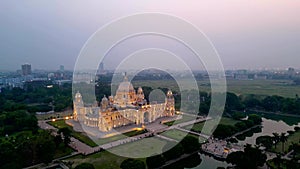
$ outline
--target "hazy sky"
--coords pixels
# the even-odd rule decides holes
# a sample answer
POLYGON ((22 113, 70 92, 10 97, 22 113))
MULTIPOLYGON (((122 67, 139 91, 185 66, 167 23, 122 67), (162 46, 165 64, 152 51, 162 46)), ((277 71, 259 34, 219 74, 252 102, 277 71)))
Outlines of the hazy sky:
MULTIPOLYGON (((74 68, 75 61, 82 47, 89 37, 102 26, 112 20, 128 15, 144 12, 159 12, 174 15, 185 19, 195 25, 206 34, 215 46, 219 54, 226 69, 243 68, 286 68, 290 66, 300 69, 300 1, 290 0, 281 1, 267 0, 209 0, 205 1, 193 0, 186 1, 182 0, 124 0, 120 1, 110 0, 95 1, 87 0, 28 0, 24 1, 14 0, 0 0, 0 70, 13 70, 20 69, 20 65, 24 63, 31 63, 34 69, 58 69, 59 65, 65 65, 65 68, 70 70, 74 68)), ((108 63, 106 67, 111 67, 108 63)), ((121 49, 118 53, 122 53, 121 49)))

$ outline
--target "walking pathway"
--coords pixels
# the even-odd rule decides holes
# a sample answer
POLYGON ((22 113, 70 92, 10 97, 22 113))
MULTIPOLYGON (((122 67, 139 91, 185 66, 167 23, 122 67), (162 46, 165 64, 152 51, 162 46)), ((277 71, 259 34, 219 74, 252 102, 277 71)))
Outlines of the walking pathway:
MULTIPOLYGON (((178 141, 164 136, 158 135, 158 133, 173 129, 176 129, 181 130, 185 132, 190 132, 190 133, 198 135, 205 138, 206 138, 210 137, 199 133, 189 131, 181 128, 182 127, 194 124, 194 123, 198 123, 204 121, 212 119, 210 118, 209 118, 198 116, 199 118, 195 120, 190 121, 181 123, 180 124, 176 124, 170 127, 161 124, 160 125, 161 121, 158 121, 154 123, 147 125, 146 128, 151 131, 137 136, 129 137, 119 140, 115 141, 95 147, 91 147, 73 137, 71 137, 71 143, 68 145, 77 151, 79 153, 85 154, 85 155, 100 151, 102 149, 108 149, 124 144, 136 141, 152 135, 154 135, 165 140, 174 142, 178 142, 178 141), (148 125, 149 129, 147 127, 148 125)), ((48 124, 47 121, 38 121, 38 125, 43 129, 49 129, 53 130, 53 134, 57 134, 56 133, 58 129, 48 124)))
POLYGON ((174 128, 185 132, 186 132, 196 135, 200 136, 207 139, 211 137, 208 135, 207 135, 200 133, 195 132, 181 128, 177 127, 178 128, 174 128))

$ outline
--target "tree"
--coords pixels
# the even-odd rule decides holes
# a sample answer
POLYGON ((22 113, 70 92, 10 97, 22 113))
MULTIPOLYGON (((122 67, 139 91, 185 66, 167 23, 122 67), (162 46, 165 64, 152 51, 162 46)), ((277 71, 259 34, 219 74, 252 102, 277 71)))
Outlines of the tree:
POLYGON ((55 148, 56 148, 55 144, 53 140, 53 136, 51 136, 50 132, 46 131, 43 131, 36 139, 36 141, 34 141, 36 144, 37 158, 38 156, 39 161, 47 164, 52 161, 55 153, 55 148))
POLYGON ((149 157, 146 158, 146 163, 149 169, 150 168, 156 168, 162 166, 165 162, 166 161, 164 157, 160 154, 161 155, 156 155, 149 157))
POLYGON ((95 168, 92 164, 88 163, 83 163, 78 165, 73 169, 95 169, 95 168))
POLYGON ((247 95, 243 101, 244 105, 245 103, 246 108, 253 108, 260 107, 261 105, 260 99, 259 101, 256 97, 257 96, 250 94, 252 95, 247 95))
POLYGON ((163 156, 167 159, 165 160, 169 160, 174 159, 179 157, 184 153, 184 149, 182 145, 180 144, 182 143, 179 143, 173 147, 172 148, 168 150, 168 146, 167 145, 169 144, 166 144, 166 147, 165 145, 163 149, 164 151, 163 156))
POLYGON ((219 124, 213 134, 214 136, 214 137, 222 139, 232 136, 236 131, 236 127, 229 125, 227 125, 219 124))
POLYGON ((142 161, 134 159, 127 159, 123 161, 120 166, 121 169, 146 169, 145 163, 142 161))
POLYGON ((258 147, 252 147, 251 145, 247 144, 245 147, 244 152, 241 151, 235 152, 232 153, 227 156, 227 162, 231 163, 237 166, 236 167, 236 168, 241 169, 255 169, 259 166, 263 166, 266 161, 267 157, 258 147))
POLYGON ((261 124, 262 120, 262 118, 258 115, 254 114, 250 114, 248 117, 248 121, 253 121, 254 125, 256 125, 261 124))
POLYGON ((191 153, 195 151, 199 150, 200 146, 199 140, 196 138, 191 136, 187 136, 180 142, 182 145, 185 153, 191 153))
POLYGON ((272 133, 273 135, 273 142, 276 150, 276 147, 280 140, 280 137, 278 133, 272 133))
POLYGON ((287 142, 288 136, 285 134, 287 133, 281 133, 280 138, 281 143, 282 141, 282 152, 284 152, 284 147, 286 140, 287 142))
POLYGON ((281 161, 282 163, 282 158, 281 154, 276 154, 276 157, 274 159, 274 163, 279 169, 280 166, 281 161))
POLYGON ((60 136, 62 135, 57 135, 54 137, 54 141, 55 143, 57 149, 59 146, 63 141, 62 137, 60 136))
POLYGON ((236 94, 228 92, 226 96, 226 100, 225 109, 227 112, 231 112, 233 110, 243 110, 244 106, 242 104, 240 99, 236 94))
POLYGON ((272 147, 273 142, 273 138, 270 136, 261 136, 256 139, 256 143, 257 145, 261 145, 263 146, 267 149, 271 149, 272 147))
POLYGON ((64 142, 66 146, 71 142, 71 138, 70 140, 71 135, 71 131, 68 127, 64 127, 58 130, 58 132, 59 135, 62 135, 63 139, 64 142))
POLYGON ((164 167, 164 169, 179 169, 194 168, 200 165, 202 161, 199 154, 197 153, 195 153, 189 156, 179 160, 180 161, 176 161, 176 162, 164 167))

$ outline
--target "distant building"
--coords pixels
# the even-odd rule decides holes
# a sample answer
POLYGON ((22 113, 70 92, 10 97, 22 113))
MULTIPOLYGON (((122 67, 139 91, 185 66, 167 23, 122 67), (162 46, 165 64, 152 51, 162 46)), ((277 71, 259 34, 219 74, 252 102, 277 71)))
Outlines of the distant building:
POLYGON ((99 70, 102 71, 104 71, 104 63, 102 61, 99 66, 99 70))
POLYGON ((267 75, 259 74, 255 74, 254 77, 254 79, 259 80, 265 80, 269 77, 267 75))
POLYGON ((235 74, 234 77, 234 79, 239 80, 249 80, 248 74, 235 74))
POLYGON ((60 65, 59 70, 60 72, 64 72, 64 66, 62 65, 60 65))
POLYGON ((31 69, 31 65, 29 64, 24 64, 21 66, 22 70, 22 75, 26 76, 31 74, 32 73, 31 69))
POLYGON ((294 68, 288 68, 287 72, 288 76, 292 77, 293 76, 297 73, 296 72, 294 68))

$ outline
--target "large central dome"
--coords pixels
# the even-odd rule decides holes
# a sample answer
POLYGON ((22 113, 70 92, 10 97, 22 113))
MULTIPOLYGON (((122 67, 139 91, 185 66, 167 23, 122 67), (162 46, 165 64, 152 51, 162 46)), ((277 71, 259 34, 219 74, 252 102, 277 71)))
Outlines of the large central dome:
POLYGON ((134 91, 133 85, 129 82, 127 76, 125 75, 123 82, 121 82, 118 88, 117 93, 119 90, 119 92, 123 91, 124 92, 125 91, 129 92, 130 91, 134 91))
POLYGON ((135 103, 136 101, 136 93, 133 86, 128 80, 127 76, 125 75, 123 82, 121 82, 116 92, 116 95, 114 99, 114 103, 122 107, 126 107, 127 106, 135 103))

